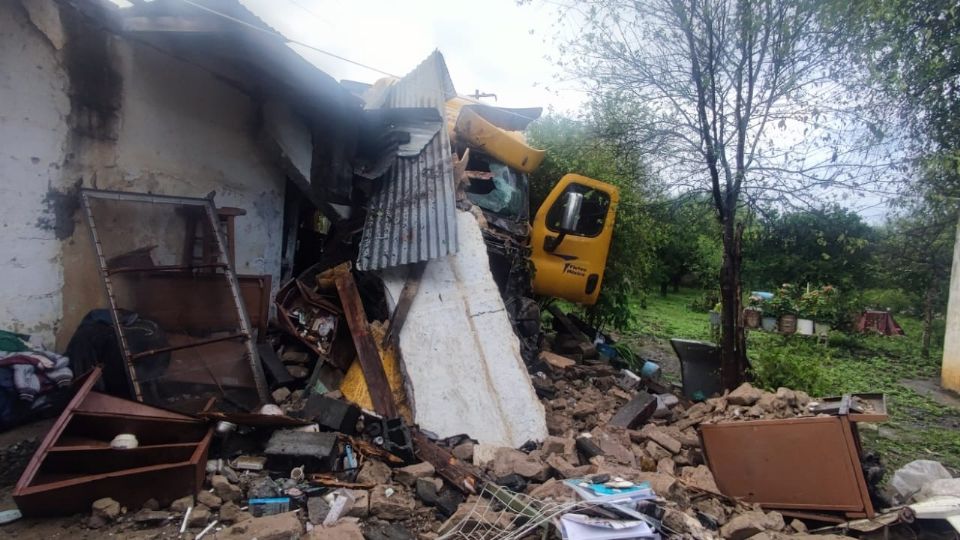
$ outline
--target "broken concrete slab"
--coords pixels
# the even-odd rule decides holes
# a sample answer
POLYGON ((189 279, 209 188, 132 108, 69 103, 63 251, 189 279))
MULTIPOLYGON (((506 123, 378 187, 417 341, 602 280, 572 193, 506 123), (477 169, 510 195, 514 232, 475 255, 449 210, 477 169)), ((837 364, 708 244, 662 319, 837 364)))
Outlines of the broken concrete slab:
POLYGON ((342 520, 334 525, 329 527, 317 526, 312 529, 306 538, 310 540, 364 540, 364 536, 359 525, 354 522, 342 520))
POLYGON ((224 475, 214 475, 211 480, 211 484, 217 497, 219 497, 222 501, 239 502, 243 497, 242 490, 237 486, 229 482, 229 481, 224 475))
POLYGON ((92 515, 105 521, 112 521, 119 517, 121 510, 120 503, 111 498, 102 498, 92 502, 92 515))
POLYGON ((713 474, 707 466, 703 465, 699 465, 694 467, 685 467, 681 470, 680 479, 687 485, 709 492, 717 494, 721 493, 716 484, 713 474))
POLYGON ((538 358, 553 368, 561 371, 572 367, 576 365, 576 361, 567 357, 547 351, 541 351, 538 358))
POLYGON ((537 458, 533 456, 511 448, 499 448, 496 452, 491 467, 493 476, 498 478, 507 476, 511 474, 516 474, 527 479, 532 479, 540 482, 545 481, 549 473, 550 467, 537 458))
POLYGON ((474 449, 474 443, 469 441, 459 444, 450 451, 457 459, 469 463, 473 461, 474 449))
POLYGON ((187 526, 191 528, 200 528, 205 527, 211 516, 210 508, 202 504, 197 504, 193 509, 187 519, 187 526))
POLYGON ((386 484, 390 483, 392 475, 392 471, 388 465, 378 460, 371 459, 364 462, 356 478, 356 482, 362 484, 386 484))
POLYGON ((308 399, 301 413, 301 417, 331 430, 351 435, 356 433, 357 422, 361 414, 360 408, 344 401, 313 393, 308 399))
POLYGON ((725 524, 721 528, 721 535, 725 538, 731 540, 745 540, 765 531, 779 531, 783 529, 785 525, 782 515, 776 512, 765 513, 762 511, 750 511, 733 517, 725 524))
POLYGON ((543 456, 548 457, 552 455, 557 455, 572 463, 577 462, 576 445, 576 441, 570 437, 566 437, 548 436, 544 441, 541 450, 543 456))
MULTIPOLYGON (((520 347, 497 286, 491 274, 486 247, 476 218, 470 213, 457 211, 459 252, 455 255, 429 261, 399 337, 415 423, 442 438, 467 433, 482 443, 516 448, 531 440, 540 441, 547 435, 544 409, 534 390, 520 353, 520 347)), ((404 267, 383 272, 382 276, 392 298, 399 298, 408 273, 404 267)))
POLYGON ((227 528, 217 534, 217 538, 233 539, 250 538, 255 538, 259 540, 298 540, 304 532, 296 510, 274 515, 248 519, 227 528))
POLYGON ((656 470, 658 473, 667 474, 672 476, 676 476, 676 465, 672 459, 668 458, 662 458, 657 461, 657 465, 656 470))
POLYGON ((174 512, 185 512, 190 507, 194 506, 194 495, 189 495, 184 497, 177 499, 172 502, 170 506, 170 510, 174 512))
MULTIPOLYGON (((330 465, 330 457, 337 443, 337 434, 327 432, 310 432, 290 430, 277 430, 270 437, 263 453, 268 456, 271 465, 280 468, 291 468, 305 464, 322 469, 330 465)), ((218 493, 222 498, 227 499, 218 493)))
POLYGON ((418 479, 430 477, 434 475, 436 471, 433 465, 428 462, 419 463, 403 467, 396 470, 394 474, 396 481, 408 487, 413 487, 418 479))
POLYGON ((135 523, 148 526, 155 526, 173 518, 173 513, 156 510, 143 509, 132 515, 130 519, 135 523))
POLYGON ((376 487, 370 491, 370 505, 369 510, 370 514, 381 519, 390 521, 408 519, 412 514, 415 507, 415 502, 410 493, 403 489, 396 487, 382 485, 376 487))
POLYGON ((679 453, 682 448, 682 443, 669 435, 663 430, 657 426, 650 424, 648 424, 639 432, 648 439, 656 443, 673 454, 679 453))
POLYGON ((320 525, 327 516, 331 508, 329 504, 325 501, 323 497, 316 496, 308 499, 307 504, 308 518, 311 523, 315 525, 320 525))
POLYGON ((219 510, 219 520, 224 523, 227 524, 239 523, 247 519, 252 519, 253 516, 247 512, 241 511, 239 506, 232 502, 225 502, 219 510))
POLYGON ((745 382, 727 395, 727 401, 729 404, 745 406, 752 406, 762 397, 762 393, 750 384, 745 382))
POLYGON ((363 518, 369 516, 370 504, 370 499, 368 491, 364 490, 347 490, 350 496, 353 498, 354 502, 351 508, 347 511, 346 516, 351 517, 363 518))
POLYGON ((208 507, 212 509, 220 508, 223 502, 221 498, 214 494, 205 490, 198 493, 196 499, 198 503, 203 504, 208 507))
POLYGON ((657 409, 657 397, 644 391, 639 391, 628 403, 621 407, 608 423, 610 425, 630 429, 637 427, 650 418, 657 409))

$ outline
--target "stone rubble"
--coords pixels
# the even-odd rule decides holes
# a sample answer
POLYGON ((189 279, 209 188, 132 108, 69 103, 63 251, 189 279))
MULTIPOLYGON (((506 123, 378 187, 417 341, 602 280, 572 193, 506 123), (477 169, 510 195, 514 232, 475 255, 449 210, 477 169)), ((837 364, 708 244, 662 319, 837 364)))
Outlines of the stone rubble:
MULTIPOLYGON (((551 372, 539 378, 550 434, 542 443, 525 445, 523 449, 490 447, 461 438, 448 446, 455 458, 478 465, 490 480, 544 501, 574 501, 575 495, 561 480, 599 474, 637 482, 649 482, 664 509, 663 534, 675 538, 716 538, 770 540, 785 538, 826 538, 807 534, 805 523, 792 519, 788 526, 780 514, 729 500, 722 496, 703 457, 697 426, 704 423, 759 418, 786 418, 807 414, 810 397, 783 387, 773 394, 745 384, 724 396, 691 405, 667 394, 657 398, 665 409, 634 430, 606 425, 610 418, 640 390, 625 390, 618 385, 618 373, 608 365, 569 364, 551 357, 551 372)), ((186 538, 196 534, 214 520, 218 520, 217 538, 255 538, 276 540, 297 538, 390 539, 435 538, 453 526, 477 504, 476 496, 468 497, 440 478, 433 465, 425 462, 393 467, 368 455, 361 460, 355 489, 342 488, 352 501, 333 525, 322 525, 334 506, 331 496, 305 494, 284 513, 259 517, 241 509, 250 498, 282 497, 302 493, 294 481, 261 471, 244 470, 236 472, 224 465, 208 476, 203 491, 174 501, 165 507, 153 499, 126 517, 118 502, 105 498, 94 503, 88 525, 92 528, 119 527, 123 530, 153 527, 179 527, 190 508, 186 538)))

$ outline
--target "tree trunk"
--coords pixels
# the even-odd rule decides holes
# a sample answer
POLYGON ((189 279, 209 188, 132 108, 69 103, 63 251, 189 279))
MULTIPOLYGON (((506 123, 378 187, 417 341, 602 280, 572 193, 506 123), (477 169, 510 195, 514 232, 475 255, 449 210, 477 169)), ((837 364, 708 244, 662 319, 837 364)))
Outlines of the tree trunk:
POLYGON ((660 285, 660 294, 662 297, 666 297, 668 293, 668 282, 666 281, 662 281, 660 285))
POLYGON ((746 353, 746 343, 742 317, 741 284, 741 244, 743 228, 736 225, 734 212, 727 211, 722 219, 723 237, 723 257, 720 276, 721 292, 721 381, 724 388, 732 390, 745 381, 748 364, 746 353))
POLYGON ((929 358, 930 352, 930 343, 931 345, 934 306, 936 287, 936 282, 932 280, 925 292, 923 312, 922 331, 922 339, 921 354, 923 358, 929 358))

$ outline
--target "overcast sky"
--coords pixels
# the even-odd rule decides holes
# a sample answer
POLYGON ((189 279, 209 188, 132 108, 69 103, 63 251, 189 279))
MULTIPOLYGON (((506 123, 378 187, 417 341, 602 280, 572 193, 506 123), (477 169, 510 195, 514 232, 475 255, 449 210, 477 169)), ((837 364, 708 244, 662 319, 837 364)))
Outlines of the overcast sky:
MULTIPOLYGON (((384 1, 352 0, 241 0, 244 4, 266 22, 290 38, 400 76, 409 72, 436 48, 443 52, 457 92, 470 95, 477 90, 498 94, 496 104, 513 107, 552 106, 559 111, 575 111, 586 96, 571 83, 557 83, 554 77, 557 68, 544 57, 551 53, 553 10, 545 3, 518 6, 515 0, 485 0, 481 2, 452 2, 448 0, 384 1)), ((383 75, 295 45, 295 49, 337 80, 348 79, 372 83, 383 75)))

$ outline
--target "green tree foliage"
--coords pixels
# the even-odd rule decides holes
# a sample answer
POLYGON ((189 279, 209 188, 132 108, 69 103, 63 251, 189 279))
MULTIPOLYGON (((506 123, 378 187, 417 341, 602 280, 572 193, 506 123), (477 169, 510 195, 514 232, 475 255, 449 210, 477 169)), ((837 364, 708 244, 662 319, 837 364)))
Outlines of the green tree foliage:
POLYGON ((883 230, 877 256, 876 275, 887 287, 902 290, 911 300, 923 323, 922 354, 926 358, 929 354, 935 319, 945 313, 958 215, 956 203, 927 198, 909 200, 901 206, 901 211, 889 220, 883 230))
POLYGON ((621 151, 608 141, 598 136, 586 122, 549 114, 528 128, 527 135, 532 144, 547 151, 545 162, 530 176, 532 215, 559 179, 567 173, 576 173, 616 185, 620 190, 620 204, 618 208, 611 248, 598 302, 585 310, 588 318, 597 326, 611 325, 617 328, 627 328, 631 322, 633 315, 630 305, 642 292, 654 269, 656 258, 656 249, 662 234, 645 201, 650 177, 636 153, 621 151))
POLYGON ((905 124, 909 133, 908 143, 923 173, 922 180, 936 192, 952 196, 960 196, 960 88, 957 77, 960 72, 960 5, 954 0, 835 0, 822 3, 826 19, 838 30, 831 40, 844 45, 845 58, 865 73, 866 89, 879 90, 873 108, 884 114, 890 107, 900 114, 888 115, 888 121, 896 122, 893 129, 905 124))
POLYGON ((715 288, 718 281, 722 256, 722 247, 720 241, 720 228, 713 214, 712 203, 704 197, 679 197, 658 206, 653 212, 662 230, 662 240, 658 246, 652 278, 653 284, 659 287, 661 295, 665 295, 671 286, 675 293, 682 280, 692 278, 699 287, 715 288))
POLYGON ((744 236, 744 280, 752 289, 763 288, 772 289, 783 283, 810 284, 831 284, 845 290, 870 286, 872 256, 877 234, 858 214, 835 204, 814 211, 772 212, 761 217, 755 225, 747 229, 744 236))
POLYGON ((639 116, 619 115, 620 131, 634 147, 651 153, 656 172, 678 192, 708 193, 721 228, 722 256, 718 282, 721 294, 721 376, 726 387, 733 388, 743 380, 747 368, 746 343, 741 314, 741 239, 744 207, 778 202, 820 200, 839 189, 863 185, 863 154, 870 148, 843 137, 847 90, 830 82, 831 54, 813 37, 821 33, 818 4, 811 0, 582 0, 558 2, 562 23, 579 25, 579 31, 558 46, 561 68, 586 82, 595 93, 630 101, 632 109, 646 111, 639 116))

